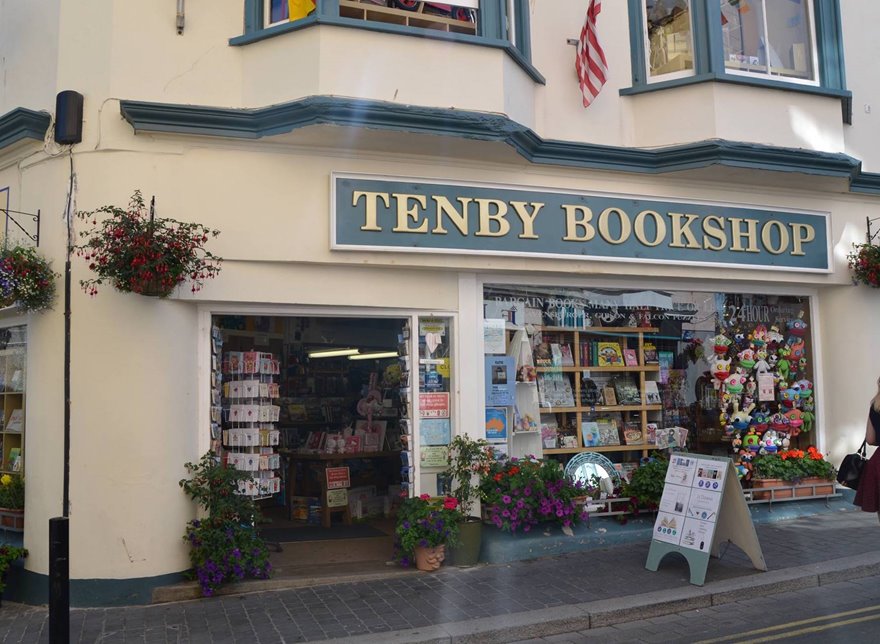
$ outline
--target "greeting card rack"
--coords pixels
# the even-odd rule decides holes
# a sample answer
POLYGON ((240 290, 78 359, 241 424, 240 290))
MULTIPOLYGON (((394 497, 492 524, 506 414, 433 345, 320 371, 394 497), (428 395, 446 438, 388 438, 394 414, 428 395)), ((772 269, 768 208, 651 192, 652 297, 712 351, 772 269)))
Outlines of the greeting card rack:
POLYGON ((410 397, 410 380, 411 374, 410 351, 411 324, 408 319, 404 324, 398 337, 398 351, 400 367, 399 397, 400 401, 399 418, 399 429, 401 452, 401 490, 412 496, 415 467, 412 442, 413 434, 412 411, 410 397))
POLYGON ((258 499, 268 498, 281 491, 281 480, 278 474, 280 467, 280 456, 277 451, 281 432, 274 425, 279 421, 280 407, 272 402, 279 397, 279 386, 275 379, 280 373, 280 363, 272 353, 252 351, 230 351, 224 353, 222 364, 223 376, 223 410, 224 426, 222 434, 223 458, 227 464, 251 474, 251 478, 240 483, 238 493, 258 499))

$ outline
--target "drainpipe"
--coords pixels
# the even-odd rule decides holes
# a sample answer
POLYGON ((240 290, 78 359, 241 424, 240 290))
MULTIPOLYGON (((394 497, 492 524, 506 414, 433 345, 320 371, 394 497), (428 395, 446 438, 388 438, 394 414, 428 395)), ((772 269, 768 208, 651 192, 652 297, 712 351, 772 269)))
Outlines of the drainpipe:
POLYGON ((185 16, 185 10, 184 8, 185 0, 177 0, 176 26, 178 35, 180 35, 184 32, 185 16))

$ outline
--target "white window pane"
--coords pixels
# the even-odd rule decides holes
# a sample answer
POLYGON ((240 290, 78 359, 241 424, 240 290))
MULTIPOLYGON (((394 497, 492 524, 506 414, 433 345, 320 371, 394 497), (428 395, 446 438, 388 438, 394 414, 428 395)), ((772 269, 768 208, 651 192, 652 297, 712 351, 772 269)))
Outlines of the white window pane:
POLYGON ((767 0, 765 10, 770 47, 769 52, 771 73, 798 78, 813 79, 811 24, 806 0, 767 0))
POLYGON ((649 76, 654 77, 675 74, 689 73, 693 72, 693 52, 690 5, 689 0, 645 0, 645 13, 647 20, 647 44, 649 76))

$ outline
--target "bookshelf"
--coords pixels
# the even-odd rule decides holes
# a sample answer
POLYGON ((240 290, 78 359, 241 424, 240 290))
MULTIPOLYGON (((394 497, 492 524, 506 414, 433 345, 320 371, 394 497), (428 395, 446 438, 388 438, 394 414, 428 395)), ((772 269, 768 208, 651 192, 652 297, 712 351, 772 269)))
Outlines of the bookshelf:
POLYGON ((0 391, 0 404, 3 408, 0 412, 0 441, 2 441, 2 461, 0 461, 0 474, 16 472, 24 474, 25 396, 25 351, 23 346, 10 348, 0 350, 0 391))
POLYGON ((572 454, 586 451, 601 452, 636 452, 643 456, 656 447, 649 439, 649 424, 658 422, 662 408, 656 386, 660 369, 649 337, 659 331, 653 327, 594 327, 578 328, 555 326, 537 326, 532 339, 539 394, 539 407, 543 425, 546 420, 575 433, 576 445, 544 446, 543 454, 572 454), (646 394, 646 383, 658 397, 648 402, 646 394))

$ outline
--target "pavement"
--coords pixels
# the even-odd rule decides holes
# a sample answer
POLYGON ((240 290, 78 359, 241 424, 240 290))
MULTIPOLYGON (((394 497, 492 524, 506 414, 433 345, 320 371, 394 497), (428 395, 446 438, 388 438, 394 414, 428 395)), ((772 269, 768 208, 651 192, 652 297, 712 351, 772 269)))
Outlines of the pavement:
MULTIPOLYGON (((665 557, 656 573, 645 569, 649 540, 529 560, 464 568, 445 567, 434 573, 388 571, 394 576, 320 584, 309 587, 269 590, 148 606, 71 610, 71 643, 118 642, 261 643, 317 641, 376 642, 511 642, 575 632, 587 632, 637 620, 726 605, 750 598, 813 588, 880 574, 880 554, 877 547, 880 525, 876 514, 866 513, 840 502, 825 506, 824 513, 755 524, 768 571, 756 571, 744 553, 733 544, 722 545, 721 557, 710 561, 704 586, 690 585, 688 565, 678 554, 665 557)), ((47 609, 4 602, 0 615, 0 642, 48 642, 47 609)))

